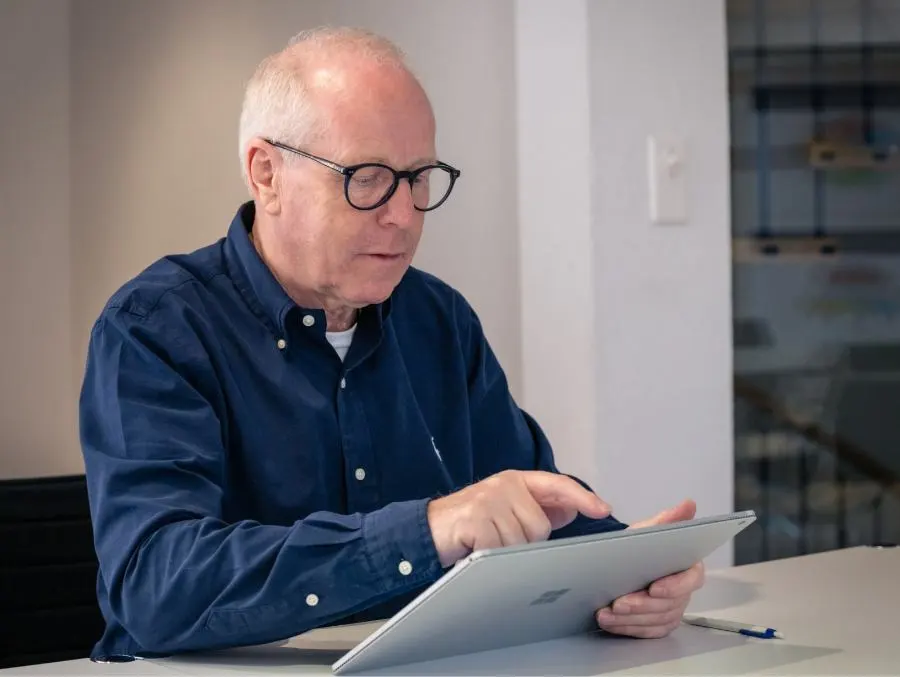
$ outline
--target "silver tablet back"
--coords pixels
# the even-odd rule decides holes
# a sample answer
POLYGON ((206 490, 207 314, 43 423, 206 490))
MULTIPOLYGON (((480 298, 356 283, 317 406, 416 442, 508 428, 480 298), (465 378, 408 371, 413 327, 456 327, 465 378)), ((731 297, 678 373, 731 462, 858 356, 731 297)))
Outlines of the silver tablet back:
POLYGON ((596 630, 594 612, 624 594, 645 588, 654 580, 688 568, 717 549, 756 519, 751 511, 656 527, 621 531, 480 552, 468 557, 333 666, 338 675, 541 641, 596 630))

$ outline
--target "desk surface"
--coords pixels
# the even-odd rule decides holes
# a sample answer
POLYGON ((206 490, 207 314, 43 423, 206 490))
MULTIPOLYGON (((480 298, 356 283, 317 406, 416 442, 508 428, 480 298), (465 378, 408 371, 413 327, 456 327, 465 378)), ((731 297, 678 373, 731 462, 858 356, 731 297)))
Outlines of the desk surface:
MULTIPOLYGON (((694 598, 689 612, 778 628, 787 636, 784 640, 757 640, 730 633, 684 625, 662 640, 639 640, 592 635, 448 659, 371 674, 414 675, 609 675, 900 675, 900 639, 896 622, 900 601, 900 548, 854 548, 709 572, 706 585, 694 598)), ((330 664, 374 629, 373 623, 314 631, 277 646, 254 647, 202 655, 120 664, 99 665, 84 660, 0 670, 1 675, 127 676, 184 677, 291 675, 331 675, 330 664)))

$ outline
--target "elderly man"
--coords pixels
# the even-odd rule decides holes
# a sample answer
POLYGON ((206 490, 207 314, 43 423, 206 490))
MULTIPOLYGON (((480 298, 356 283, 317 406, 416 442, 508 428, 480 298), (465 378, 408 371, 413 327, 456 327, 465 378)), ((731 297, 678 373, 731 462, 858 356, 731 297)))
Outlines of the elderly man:
MULTIPOLYGON (((273 641, 323 625, 388 617, 473 549, 625 528, 594 493, 557 470, 549 443, 534 419, 518 408, 474 311, 454 289, 410 265, 422 233, 424 214, 446 200, 461 172, 440 160, 435 148, 435 122, 428 98, 394 46, 380 37, 350 29, 321 29, 300 34, 282 51, 264 60, 248 85, 240 125, 240 158, 252 200, 240 207, 224 239, 197 252, 161 259, 113 294, 93 328, 80 408, 81 433, 99 561, 98 597, 108 626, 93 656, 149 656, 273 641)), ((674 628, 703 575, 701 564, 598 611, 598 624, 607 631, 640 637, 662 637, 674 628)), ((688 501, 642 524, 690 519, 695 507, 688 501)))

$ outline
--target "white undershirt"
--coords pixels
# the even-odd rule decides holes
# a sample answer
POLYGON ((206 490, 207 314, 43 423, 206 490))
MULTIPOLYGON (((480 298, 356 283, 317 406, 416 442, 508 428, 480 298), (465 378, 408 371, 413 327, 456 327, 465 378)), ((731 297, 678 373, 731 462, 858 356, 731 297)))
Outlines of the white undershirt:
POLYGON ((337 353, 343 362, 352 342, 353 336, 357 325, 355 324, 347 330, 338 332, 326 332, 326 338, 337 353))

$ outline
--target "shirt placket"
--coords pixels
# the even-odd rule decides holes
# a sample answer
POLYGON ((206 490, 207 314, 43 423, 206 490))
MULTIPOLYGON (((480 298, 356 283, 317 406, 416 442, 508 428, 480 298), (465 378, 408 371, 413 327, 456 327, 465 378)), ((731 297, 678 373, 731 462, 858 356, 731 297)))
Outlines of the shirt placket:
POLYGON ((346 372, 341 376, 337 393, 337 409, 344 462, 348 512, 370 512, 380 507, 378 475, 370 432, 361 398, 354 387, 352 372, 346 372))

